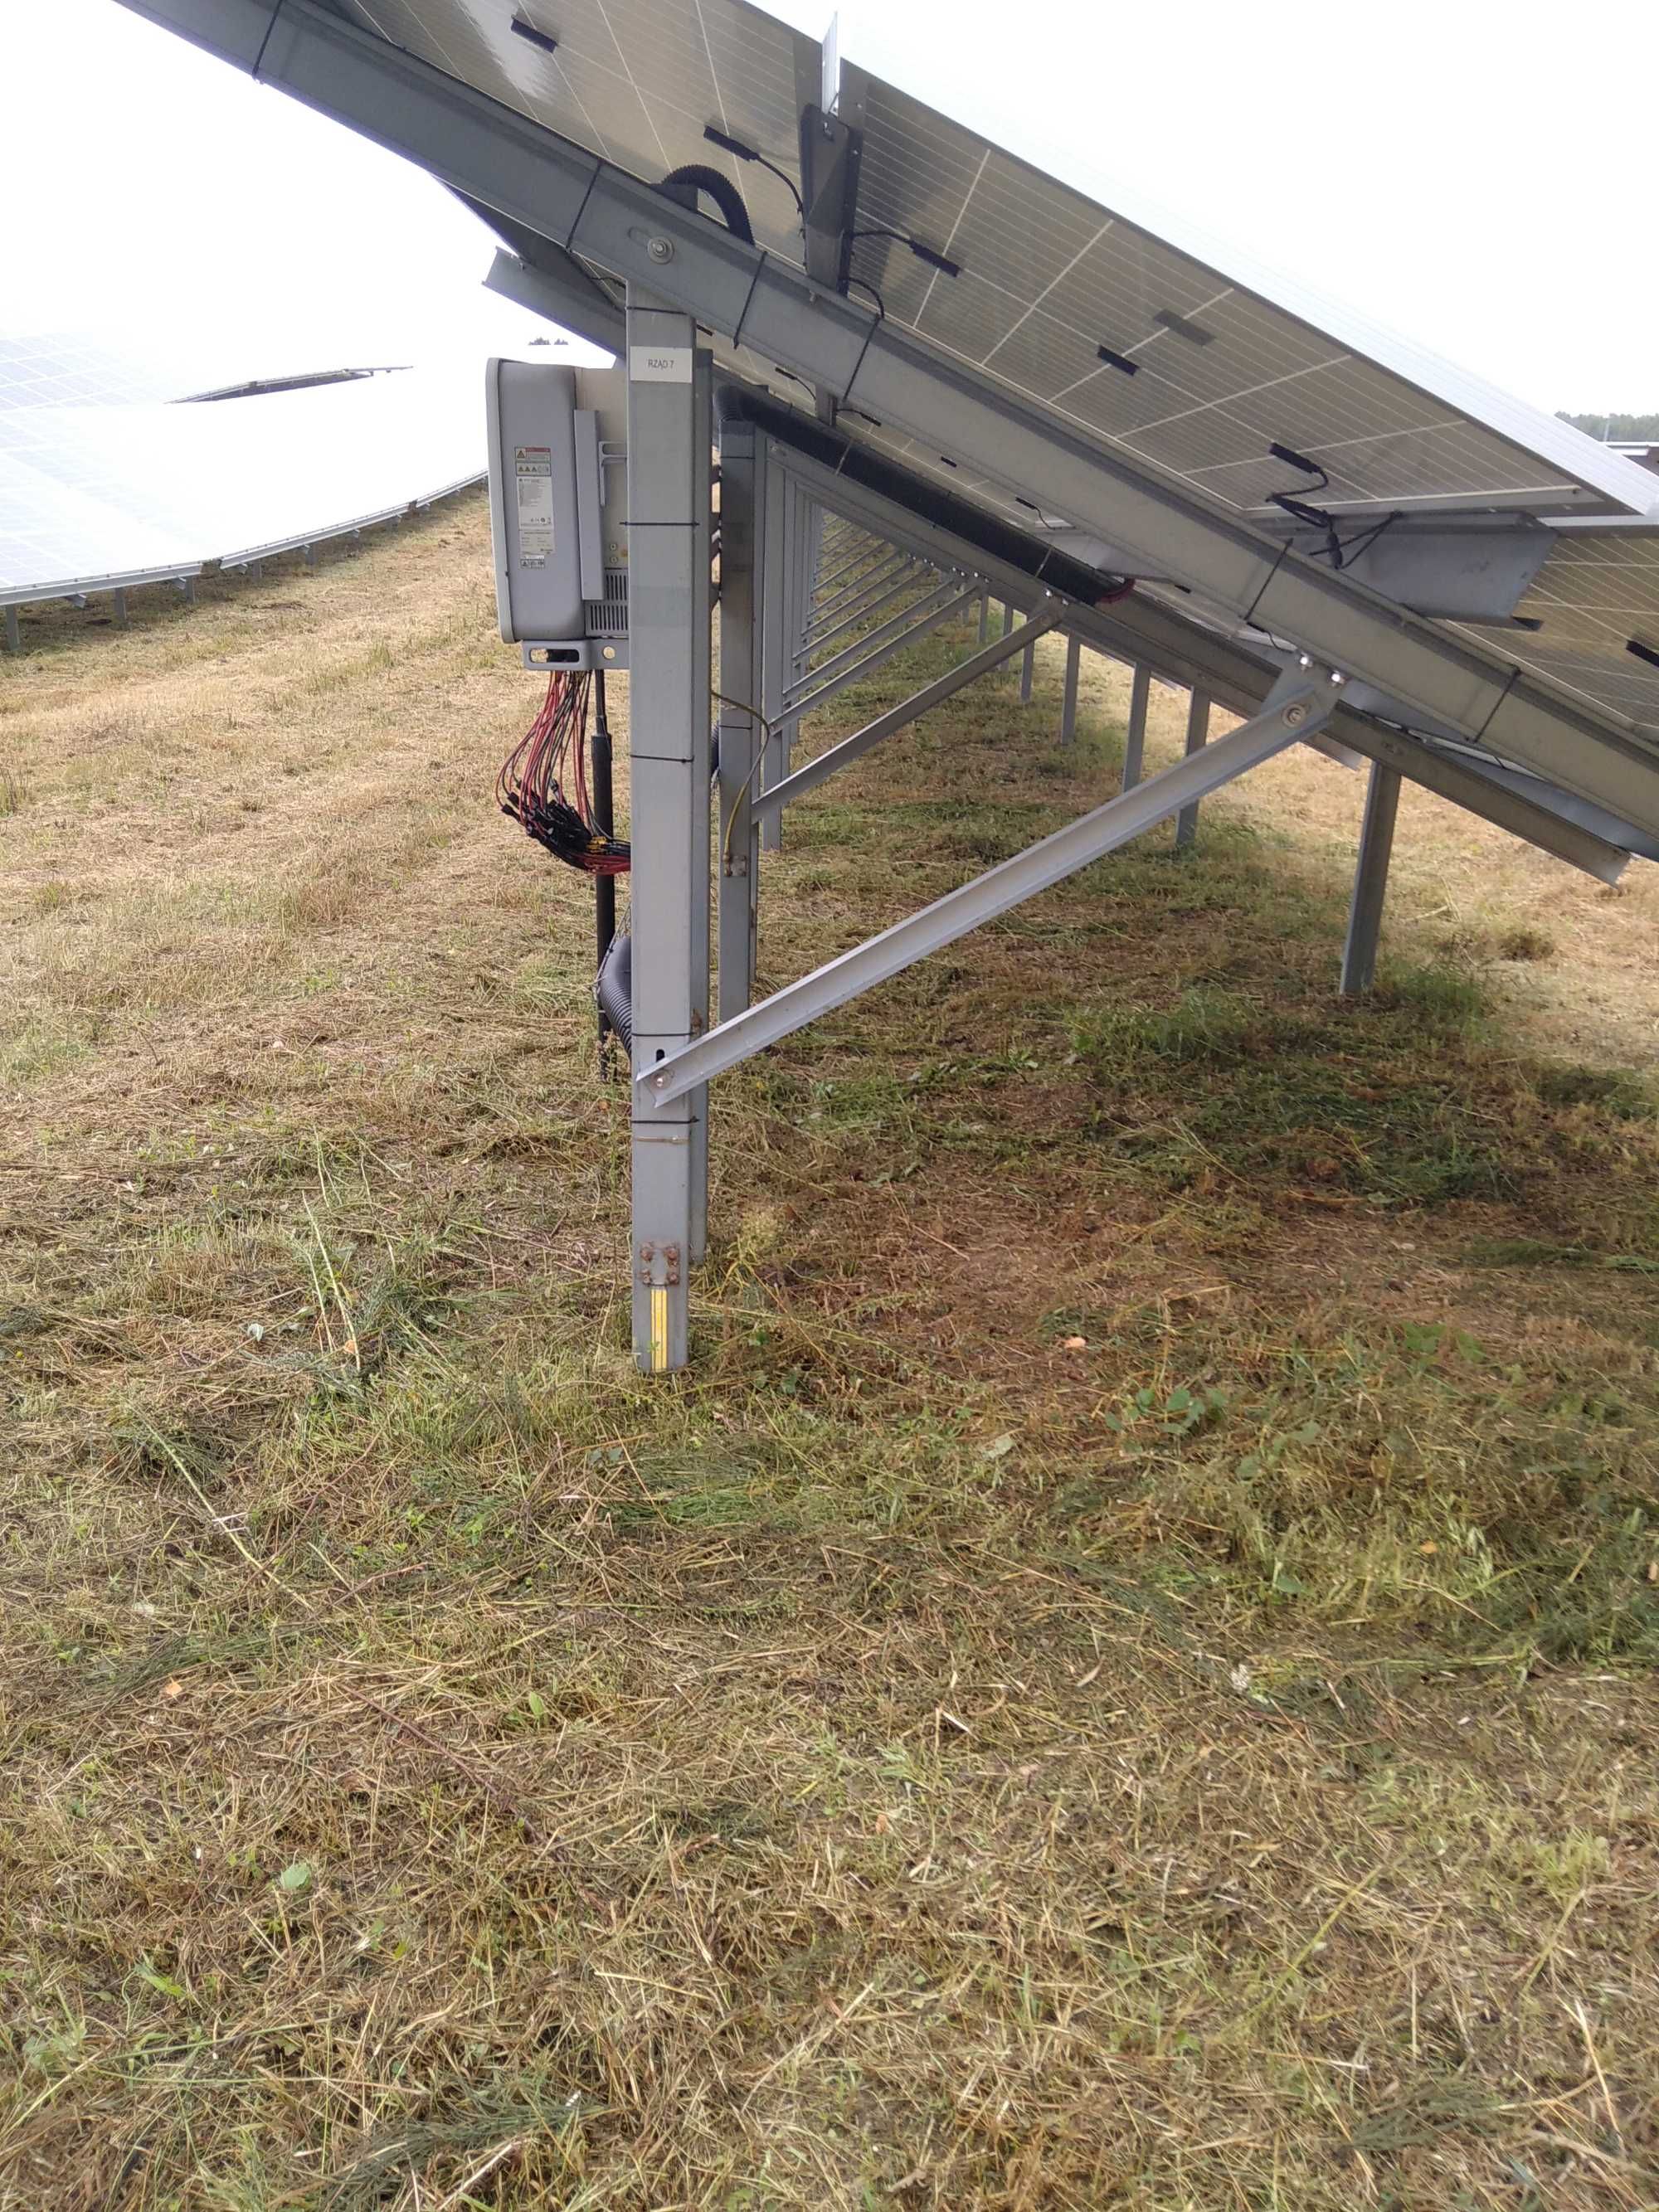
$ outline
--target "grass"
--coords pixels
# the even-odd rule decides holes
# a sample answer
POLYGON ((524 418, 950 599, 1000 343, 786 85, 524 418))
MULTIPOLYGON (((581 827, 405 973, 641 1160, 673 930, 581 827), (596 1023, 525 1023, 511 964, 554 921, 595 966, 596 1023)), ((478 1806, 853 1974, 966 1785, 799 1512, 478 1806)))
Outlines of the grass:
MULTIPOLYGON (((1210 805, 1190 860, 1155 836, 727 1078, 714 1097, 714 1251, 694 1295, 695 1369, 647 1387, 626 1352, 626 1098, 593 1081, 586 895, 501 823, 489 780, 529 710, 523 676, 492 641, 484 517, 471 504, 341 562, 145 611, 112 663, 64 616, 0 672, 0 1720, 10 1796, 0 1832, 0 2206, 61 2208, 1646 2208, 1659 2201, 1659 1986, 1651 1920, 1659 1838, 1659 1210, 1652 1030, 1659 879, 1641 864, 1617 897, 1407 792, 1379 993, 1362 1009, 1334 994, 1358 780, 1293 755, 1210 805)), ((1115 672, 1089 666, 1078 748, 1055 749, 1060 653, 1042 649, 1030 713, 1007 676, 975 689, 802 805, 765 873, 762 964, 776 983, 1080 810, 1112 787, 1124 703, 1115 672)), ((840 701, 827 737, 890 699, 893 672, 840 701)), ((1155 693, 1154 757, 1179 749, 1182 702, 1155 693)), ((918 681, 972 641, 945 632, 914 656, 918 681)))

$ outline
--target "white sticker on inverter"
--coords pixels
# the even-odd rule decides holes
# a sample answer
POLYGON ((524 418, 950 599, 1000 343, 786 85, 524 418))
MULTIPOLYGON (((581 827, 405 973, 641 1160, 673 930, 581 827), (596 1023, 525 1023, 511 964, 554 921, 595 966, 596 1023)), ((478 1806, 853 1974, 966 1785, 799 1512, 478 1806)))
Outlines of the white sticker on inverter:
POLYGON ((634 347, 629 349, 629 371, 632 381, 690 385, 693 374, 693 349, 634 347))
POLYGON ((554 550, 554 526, 551 449, 544 447, 515 447, 516 509, 520 567, 528 568, 544 568, 554 550))

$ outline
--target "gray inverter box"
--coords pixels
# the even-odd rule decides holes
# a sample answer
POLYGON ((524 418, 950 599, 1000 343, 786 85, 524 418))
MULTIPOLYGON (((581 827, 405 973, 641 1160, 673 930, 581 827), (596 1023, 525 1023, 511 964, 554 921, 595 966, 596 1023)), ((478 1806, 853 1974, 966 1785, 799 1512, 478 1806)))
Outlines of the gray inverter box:
POLYGON ((625 375, 621 370, 587 370, 501 358, 490 360, 487 369, 489 486, 499 625, 503 641, 524 646, 527 662, 584 667, 623 665, 624 654, 615 646, 594 642, 626 637, 625 375))

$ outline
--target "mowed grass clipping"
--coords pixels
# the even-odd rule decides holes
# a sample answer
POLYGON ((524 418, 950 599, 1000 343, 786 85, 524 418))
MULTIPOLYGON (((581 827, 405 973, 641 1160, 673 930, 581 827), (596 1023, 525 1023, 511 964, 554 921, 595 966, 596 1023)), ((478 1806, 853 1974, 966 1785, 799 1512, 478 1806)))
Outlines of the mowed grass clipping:
MULTIPOLYGON (((647 1386, 628 1355, 625 1086, 594 1079, 588 887, 545 860, 495 809, 493 770, 535 709, 534 686, 494 639, 484 512, 474 501, 321 568, 146 606, 121 635, 53 617, 0 672, 0 1420, 5 1437, 0 1587, 0 2205, 207 2212, 834 2207, 1640 2212, 1659 2201, 1659 1205, 1653 870, 1614 894, 1408 792, 1377 996, 1362 1008, 1334 990, 1361 780, 1301 751, 1207 805, 1191 858, 1159 832, 721 1081, 714 1101, 714 1250, 694 1292, 695 1367, 647 1386)), ((1061 651, 1042 647, 1030 709, 1009 674, 975 689, 801 805, 763 872, 763 978, 780 983, 1109 793, 1121 748, 1121 672, 1088 663, 1079 744, 1055 746, 1061 651)), ((972 645, 963 629, 840 702, 808 742, 852 726, 972 645)), ((1178 748, 1185 703, 1156 693, 1154 758, 1178 748)))

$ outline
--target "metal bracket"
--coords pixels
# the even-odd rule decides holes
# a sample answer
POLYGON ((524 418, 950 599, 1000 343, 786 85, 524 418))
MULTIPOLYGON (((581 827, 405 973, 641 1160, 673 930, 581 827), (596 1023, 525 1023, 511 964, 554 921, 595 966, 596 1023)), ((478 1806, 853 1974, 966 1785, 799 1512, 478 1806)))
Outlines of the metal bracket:
POLYGON ((757 1053, 1107 854, 1320 727, 1331 717, 1340 695, 1340 676, 1309 661, 1279 679, 1255 714, 1224 738, 1116 798, 802 978, 641 1069, 635 1082, 635 1113, 641 1121, 757 1053))
POLYGON ((861 135, 813 103, 802 111, 799 120, 800 169, 805 217, 805 268, 811 280, 844 294, 848 286, 861 144, 861 135))

